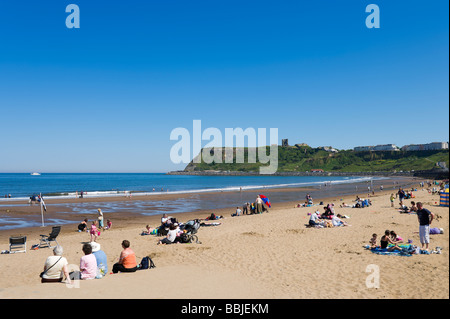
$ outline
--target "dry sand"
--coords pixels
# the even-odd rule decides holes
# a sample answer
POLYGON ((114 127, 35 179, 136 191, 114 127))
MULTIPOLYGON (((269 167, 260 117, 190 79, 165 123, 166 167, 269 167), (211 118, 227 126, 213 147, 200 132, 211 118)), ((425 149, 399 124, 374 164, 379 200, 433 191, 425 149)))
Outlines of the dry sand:
MULTIPOLYGON (((114 218, 113 230, 103 231, 98 241, 107 255, 109 272, 120 253, 122 239, 128 239, 139 260, 150 253, 157 268, 125 274, 109 274, 103 279, 79 282, 79 287, 68 288, 64 283, 40 284, 39 274, 47 257, 53 253, 49 248, 30 250, 31 245, 39 242, 39 234, 49 234, 51 227, 33 228, 0 232, 0 250, 8 250, 8 236, 20 233, 28 236, 27 253, 0 254, 0 298, 60 298, 64 299, 81 298, 222 299, 315 299, 319 298, 330 299, 401 299, 422 298, 449 299, 449 208, 439 206, 439 196, 419 190, 413 200, 423 202, 427 208, 441 217, 432 223, 432 227, 444 228, 445 234, 431 236, 431 248, 442 247, 443 254, 417 255, 409 257, 376 255, 363 248, 374 232, 380 235, 387 229, 394 230, 405 239, 412 239, 414 244, 419 244, 417 215, 400 214, 396 208, 390 208, 389 195, 392 191, 386 191, 371 198, 373 205, 367 208, 339 208, 341 201, 339 197, 329 198, 325 203, 335 202, 337 214, 349 215, 351 219, 344 219, 352 226, 323 229, 305 228, 310 213, 319 207, 294 208, 295 203, 273 203, 269 213, 236 217, 231 217, 232 209, 225 209, 215 212, 225 216, 217 227, 201 227, 198 233, 201 244, 157 245, 158 236, 139 236, 146 224, 158 225, 161 216, 124 218, 114 218), (366 287, 366 279, 371 273, 365 271, 369 265, 376 265, 380 272, 380 288, 370 288, 366 287)), ((82 243, 89 241, 89 234, 75 231, 76 225, 64 225, 57 240, 64 249, 64 255, 74 269, 78 267, 82 243)), ((192 218, 206 218, 210 212, 176 214, 179 221, 184 222, 192 218)), ((355 196, 347 196, 342 200, 349 203, 355 196)))

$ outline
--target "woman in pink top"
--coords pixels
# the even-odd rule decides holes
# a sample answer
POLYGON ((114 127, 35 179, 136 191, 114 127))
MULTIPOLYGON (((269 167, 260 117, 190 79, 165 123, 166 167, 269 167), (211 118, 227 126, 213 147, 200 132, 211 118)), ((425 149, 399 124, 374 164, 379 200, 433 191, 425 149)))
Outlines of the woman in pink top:
POLYGON ((74 271, 69 274, 70 279, 75 280, 80 280, 94 279, 97 274, 97 264, 96 257, 92 253, 92 247, 89 243, 83 244, 82 250, 85 255, 81 257, 80 262, 80 271, 74 271))

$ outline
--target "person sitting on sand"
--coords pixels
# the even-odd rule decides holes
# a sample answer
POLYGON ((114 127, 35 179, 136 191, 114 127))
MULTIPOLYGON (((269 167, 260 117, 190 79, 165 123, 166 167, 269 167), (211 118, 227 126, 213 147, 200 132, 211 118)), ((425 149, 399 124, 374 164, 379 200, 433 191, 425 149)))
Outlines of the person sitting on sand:
POLYGON ((41 283, 58 282, 62 282, 64 275, 66 279, 66 283, 71 284, 71 281, 69 275, 67 266, 68 264, 66 257, 62 257, 63 252, 63 248, 58 245, 53 248, 53 256, 50 256, 46 259, 44 267, 44 273, 41 278, 41 283))
POLYGON ((108 218, 107 221, 106 225, 105 230, 111 229, 112 225, 112 223, 108 218))
POLYGON ((370 246, 370 249, 373 249, 377 247, 377 234, 374 233, 372 236, 372 237, 369 242, 370 246))
POLYGON ((120 255, 119 260, 118 262, 113 265, 113 266, 112 272, 115 274, 119 272, 134 272, 137 270, 137 266, 136 257, 134 252, 130 247, 130 243, 127 239, 122 241, 122 246, 123 250, 120 255))
POLYGON ((105 253, 101 248, 100 244, 95 242, 91 242, 90 244, 92 248, 92 254, 95 256, 97 264, 97 278, 101 278, 105 276, 107 274, 108 270, 107 261, 107 257, 105 253))
POLYGON ((158 244, 172 244, 175 240, 177 236, 177 232, 176 227, 173 223, 169 226, 169 230, 166 237, 159 241, 158 244))
POLYGON ((329 205, 323 207, 325 211, 326 212, 322 213, 321 218, 324 219, 331 219, 333 215, 332 211, 331 210, 329 205))
POLYGON ((403 238, 399 236, 395 233, 396 232, 392 230, 391 232, 390 230, 390 237, 393 243, 398 244, 403 243, 403 238))
POLYGON ((417 212, 418 209, 415 202, 413 201, 411 201, 411 207, 409 209, 410 212, 417 212))
POLYGON ((241 210, 239 207, 236 207, 236 209, 235 213, 231 215, 232 217, 237 216, 241 216, 242 211, 241 210))
POLYGON ((395 243, 391 240, 390 235, 390 231, 388 230, 386 230, 384 235, 381 237, 380 242, 380 248, 383 249, 387 249, 388 251, 392 251, 396 249, 399 250, 401 250, 401 248, 395 243), (389 243, 390 244, 393 244, 394 246, 388 248, 389 243))
POLYGON ((311 214, 309 221, 309 225, 315 227, 315 226, 319 226, 320 217, 320 213, 321 212, 317 211, 312 213, 311 214))
POLYGON ((84 254, 80 259, 80 270, 72 272, 69 275, 70 279, 75 280, 85 280, 94 279, 97 274, 97 262, 95 257, 92 253, 92 247, 90 243, 86 243, 82 246, 82 250, 84 254))
POLYGON ((167 214, 163 214, 163 215, 161 219, 161 224, 165 226, 169 226, 170 223, 171 225, 171 221, 168 215, 167 214))
POLYGON ((87 227, 88 219, 84 219, 78 226, 78 232, 80 232, 87 231, 87 227))

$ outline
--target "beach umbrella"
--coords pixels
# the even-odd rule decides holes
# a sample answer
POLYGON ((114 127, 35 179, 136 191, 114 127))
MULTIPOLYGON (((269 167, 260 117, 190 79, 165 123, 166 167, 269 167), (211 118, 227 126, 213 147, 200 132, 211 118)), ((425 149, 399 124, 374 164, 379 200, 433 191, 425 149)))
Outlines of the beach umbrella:
POLYGON ((270 208, 271 208, 271 204, 269 198, 268 198, 265 196, 261 194, 259 194, 260 197, 266 205, 270 208))

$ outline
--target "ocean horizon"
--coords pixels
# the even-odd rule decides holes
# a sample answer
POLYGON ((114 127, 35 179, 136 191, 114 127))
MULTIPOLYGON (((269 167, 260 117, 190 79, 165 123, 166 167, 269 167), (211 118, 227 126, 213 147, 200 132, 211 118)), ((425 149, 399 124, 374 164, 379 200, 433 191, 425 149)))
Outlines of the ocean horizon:
POLYGON ((337 184, 379 180, 384 177, 362 176, 264 176, 204 176, 182 175, 168 175, 164 173, 41 173, 37 176, 26 173, 0 173, 0 201, 26 199, 33 195, 41 194, 46 197, 69 198, 80 196, 82 191, 85 197, 123 196, 126 192, 136 195, 160 194, 165 193, 183 193, 245 190, 269 188, 280 188, 318 186, 327 183, 337 184))

